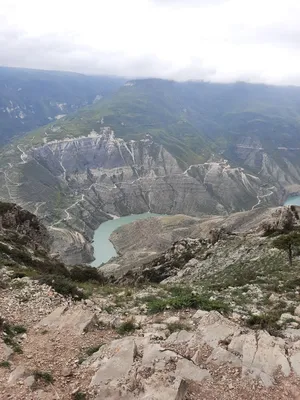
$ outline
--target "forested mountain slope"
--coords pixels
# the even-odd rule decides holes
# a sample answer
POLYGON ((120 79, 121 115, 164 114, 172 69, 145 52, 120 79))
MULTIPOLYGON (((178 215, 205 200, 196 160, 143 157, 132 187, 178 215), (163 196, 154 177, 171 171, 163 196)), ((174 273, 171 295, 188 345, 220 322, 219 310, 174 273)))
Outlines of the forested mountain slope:
POLYGON ((117 89, 124 81, 119 78, 96 76, 88 76, 81 74, 62 72, 0 67, 0 144, 5 143, 15 136, 22 136, 24 133, 57 119, 84 106, 98 101, 117 89))

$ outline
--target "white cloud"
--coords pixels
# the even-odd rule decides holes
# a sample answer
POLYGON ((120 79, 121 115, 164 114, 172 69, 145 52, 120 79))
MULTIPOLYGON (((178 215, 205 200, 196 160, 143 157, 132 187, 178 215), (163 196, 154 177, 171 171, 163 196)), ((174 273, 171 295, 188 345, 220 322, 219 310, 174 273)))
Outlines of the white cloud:
POLYGON ((68 70, 87 73, 114 74, 132 77, 150 76, 183 80, 188 79, 200 79, 225 82, 235 80, 243 80, 281 84, 300 84, 300 2, 296 0, 203 0, 88 0, 77 2, 69 0, 54 0, 47 2, 36 0, 2 0, 0 11, 0 65, 68 70))

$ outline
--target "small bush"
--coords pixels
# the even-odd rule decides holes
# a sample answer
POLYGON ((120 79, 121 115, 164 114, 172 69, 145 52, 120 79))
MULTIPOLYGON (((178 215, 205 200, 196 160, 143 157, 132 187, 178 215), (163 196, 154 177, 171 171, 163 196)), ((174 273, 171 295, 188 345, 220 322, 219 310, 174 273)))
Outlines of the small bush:
POLYGON ((11 328, 15 334, 19 334, 26 333, 27 331, 27 330, 24 326, 20 325, 15 325, 11 327, 11 328))
POLYGON ((7 361, 3 361, 1 362, 0 363, 0 367, 3 368, 10 368, 10 363, 7 361))
POLYGON ((85 393, 80 391, 77 392, 72 395, 72 400, 86 400, 87 398, 85 393))
POLYGON ((131 333, 134 332, 136 328, 134 323, 132 319, 121 324, 116 330, 120 335, 123 335, 127 333, 131 333))
POLYGON ((29 267, 25 267, 21 268, 19 266, 16 268, 14 268, 14 272, 11 277, 12 279, 28 277, 31 278, 35 278, 38 276, 38 272, 34 269, 29 267))
POLYGON ((274 311, 272 312, 271 312, 259 315, 251 315, 245 322, 247 326, 253 329, 264 330, 265 330, 269 333, 275 336, 278 336, 280 330, 280 326, 278 325, 278 321, 280 318, 281 313, 279 312, 274 311))
POLYGON ((73 281, 82 282, 92 281, 104 284, 106 280, 101 272, 98 271, 98 269, 89 266, 85 266, 79 267, 81 266, 76 266, 72 268, 70 272, 70 276, 73 281))
POLYGON ((18 354, 22 354, 23 352, 20 346, 13 338, 9 337, 5 337, 3 340, 5 344, 6 344, 12 348, 14 352, 18 354))
POLYGON ((72 296, 74 299, 79 300, 84 299, 87 297, 85 293, 77 288, 77 286, 71 281, 61 276, 53 275, 48 275, 40 278, 39 281, 42 284, 46 284, 52 287, 56 292, 61 294, 64 296, 72 296))
POLYGON ((201 309, 206 311, 210 311, 214 310, 225 313, 229 312, 229 306, 225 303, 219 300, 211 300, 207 297, 203 295, 195 294, 190 292, 179 296, 162 299, 155 299, 147 303, 149 313, 156 313, 161 312, 167 309, 172 309, 177 310, 187 308, 201 309))
POLYGON ((36 371, 35 370, 33 374, 36 381, 43 381, 48 384, 53 383, 54 380, 51 374, 52 373, 47 372, 36 371))
POLYGON ((171 333, 183 330, 189 331, 190 330, 190 326, 179 322, 177 322, 173 323, 167 324, 168 329, 170 332, 171 333))

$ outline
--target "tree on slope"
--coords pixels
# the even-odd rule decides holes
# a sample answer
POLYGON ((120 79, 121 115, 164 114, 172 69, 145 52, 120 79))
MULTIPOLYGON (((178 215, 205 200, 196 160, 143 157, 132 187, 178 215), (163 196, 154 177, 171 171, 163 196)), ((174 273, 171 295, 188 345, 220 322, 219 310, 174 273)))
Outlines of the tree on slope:
POLYGON ((300 233, 296 232, 292 232, 288 234, 281 235, 274 240, 273 243, 274 246, 279 249, 287 252, 290 266, 292 266, 293 253, 293 249, 297 247, 300 247, 300 233))

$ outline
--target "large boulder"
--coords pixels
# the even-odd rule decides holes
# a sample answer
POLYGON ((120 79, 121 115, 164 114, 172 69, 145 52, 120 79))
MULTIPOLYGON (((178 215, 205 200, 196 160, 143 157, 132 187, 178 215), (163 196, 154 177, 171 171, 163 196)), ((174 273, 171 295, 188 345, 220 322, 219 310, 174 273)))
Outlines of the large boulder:
POLYGON ((45 328, 55 330, 61 330, 66 329, 76 335, 80 335, 88 330, 97 324, 96 314, 92 312, 88 309, 82 305, 79 305, 69 308, 66 306, 61 306, 57 308, 50 314, 41 320, 35 328, 45 328))
POLYGON ((11 356, 14 353, 12 349, 5 344, 1 338, 0 340, 0 361, 7 361, 11 356))
POLYGON ((90 386, 98 386, 108 381, 115 381, 122 378, 127 375, 132 367, 133 362, 137 352, 137 348, 133 337, 126 337, 126 338, 113 341, 105 350, 101 350, 95 354, 93 358, 95 367, 98 363, 98 368, 91 381, 90 386), (101 359, 97 364, 96 356, 101 356, 102 351, 104 351, 109 354, 111 354, 111 358, 105 358, 101 359))
POLYGON ((286 377, 290 374, 291 370, 290 365, 285 352, 285 341, 280 338, 276 338, 263 331, 255 332, 251 331, 248 333, 235 335, 228 347, 229 351, 239 355, 242 359, 242 376, 250 376, 253 378, 260 378, 263 384, 268 387, 273 385, 274 382, 273 377, 275 373, 279 368, 286 377))
POLYGON ((221 341, 225 341, 229 338, 233 336, 239 329, 238 325, 222 316, 221 314, 215 311, 212 311, 202 317, 198 325, 197 329, 197 333, 200 335, 202 342, 208 345, 213 348, 217 347, 221 341))
POLYGON ((17 383, 20 379, 23 379, 26 375, 27 373, 24 365, 19 365, 11 372, 8 379, 8 383, 9 385, 13 385, 17 383))

